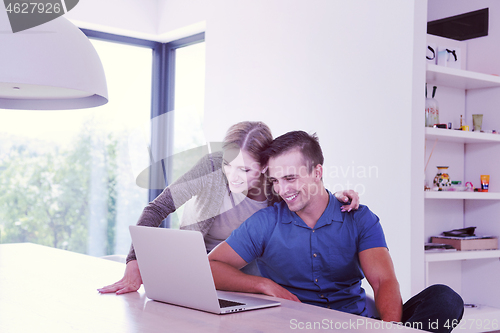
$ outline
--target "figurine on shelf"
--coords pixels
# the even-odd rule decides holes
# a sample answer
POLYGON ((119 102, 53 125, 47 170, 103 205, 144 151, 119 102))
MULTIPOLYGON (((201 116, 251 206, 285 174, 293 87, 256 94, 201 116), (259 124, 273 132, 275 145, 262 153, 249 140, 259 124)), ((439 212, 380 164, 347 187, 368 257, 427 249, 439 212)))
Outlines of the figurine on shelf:
POLYGON ((451 185, 451 180, 447 170, 448 170, 448 166, 437 166, 438 170, 438 171, 433 181, 434 186, 438 188, 439 191, 447 190, 451 185))

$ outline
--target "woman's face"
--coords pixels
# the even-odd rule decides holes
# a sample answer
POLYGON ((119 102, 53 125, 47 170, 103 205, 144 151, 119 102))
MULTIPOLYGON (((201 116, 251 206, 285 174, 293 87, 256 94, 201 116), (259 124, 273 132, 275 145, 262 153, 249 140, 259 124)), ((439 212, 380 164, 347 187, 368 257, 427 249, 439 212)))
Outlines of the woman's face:
POLYGON ((236 193, 242 193, 246 194, 251 190, 261 189, 263 181, 260 164, 248 153, 239 149, 229 149, 224 152, 223 163, 223 169, 228 181, 231 192, 236 193))

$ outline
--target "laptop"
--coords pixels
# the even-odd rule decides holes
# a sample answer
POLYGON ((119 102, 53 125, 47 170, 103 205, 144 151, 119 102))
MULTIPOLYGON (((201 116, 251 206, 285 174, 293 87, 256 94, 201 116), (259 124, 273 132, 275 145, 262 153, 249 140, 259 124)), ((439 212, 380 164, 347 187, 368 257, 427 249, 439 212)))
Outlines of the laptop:
POLYGON ((197 231, 137 226, 129 226, 130 231, 145 291, 147 297, 153 300, 218 314, 224 314, 270 307, 279 306, 280 302, 216 290, 202 234, 197 231))

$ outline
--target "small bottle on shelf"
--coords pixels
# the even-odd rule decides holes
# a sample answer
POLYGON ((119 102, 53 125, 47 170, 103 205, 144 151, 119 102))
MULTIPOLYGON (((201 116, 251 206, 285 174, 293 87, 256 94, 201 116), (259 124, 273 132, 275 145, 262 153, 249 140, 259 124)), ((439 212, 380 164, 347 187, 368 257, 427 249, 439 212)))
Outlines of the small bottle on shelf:
POLYGON ((426 127, 432 127, 436 124, 439 124, 439 106, 437 100, 434 98, 437 87, 435 85, 433 88, 432 98, 427 98, 426 96, 426 107, 425 111, 426 117, 426 127))

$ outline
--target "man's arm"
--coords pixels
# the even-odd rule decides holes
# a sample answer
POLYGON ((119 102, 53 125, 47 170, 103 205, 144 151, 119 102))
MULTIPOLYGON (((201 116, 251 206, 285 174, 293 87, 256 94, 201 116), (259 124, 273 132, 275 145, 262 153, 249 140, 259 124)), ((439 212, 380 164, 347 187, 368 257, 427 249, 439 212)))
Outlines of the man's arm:
POLYGON ((208 256, 216 288, 220 290, 235 291, 253 293, 260 293, 272 296, 291 300, 295 301, 299 301, 297 297, 281 286, 269 279, 262 277, 245 274, 239 270, 247 264, 226 242, 221 242, 208 256))
POLYGON ((402 301, 400 293, 399 284, 396 278, 392 260, 386 247, 378 247, 365 250, 359 253, 359 260, 364 273, 374 292, 375 298, 375 304, 380 316, 383 321, 393 321, 400 322, 402 315, 402 301))

